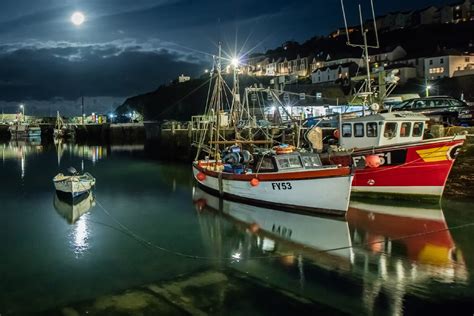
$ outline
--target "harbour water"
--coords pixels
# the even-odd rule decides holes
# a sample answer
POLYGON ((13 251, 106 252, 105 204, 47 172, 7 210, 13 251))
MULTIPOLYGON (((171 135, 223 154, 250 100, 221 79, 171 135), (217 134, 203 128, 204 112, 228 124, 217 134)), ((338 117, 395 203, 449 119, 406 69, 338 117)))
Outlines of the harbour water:
POLYGON ((152 160, 141 146, 86 146, 14 141, 0 145, 0 167, 1 273, 0 312, 1 316, 37 313, 45 315, 73 315, 232 314, 269 315, 303 313, 381 315, 458 313, 471 315, 474 311, 474 215, 473 201, 444 200, 441 206, 396 202, 382 204, 374 200, 352 201, 346 219, 295 214, 221 200, 194 187, 190 165, 152 160), (58 199, 51 178, 70 167, 90 172, 98 180, 93 194, 74 205, 58 199))

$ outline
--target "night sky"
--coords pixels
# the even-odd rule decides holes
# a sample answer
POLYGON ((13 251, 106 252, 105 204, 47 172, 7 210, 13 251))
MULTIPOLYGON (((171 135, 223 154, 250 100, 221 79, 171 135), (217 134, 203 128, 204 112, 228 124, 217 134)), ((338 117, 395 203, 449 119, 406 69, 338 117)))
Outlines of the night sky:
MULTIPOLYGON (((161 84, 168 82, 182 73, 194 76, 200 75, 211 63, 210 55, 216 53, 216 43, 222 40, 224 49, 230 53, 234 52, 236 46, 240 52, 261 52, 278 46, 286 40, 303 41, 317 35, 325 35, 343 24, 339 0, 283 0, 264 1, 244 0, 240 1, 140 0, 2 0, 0 4, 0 104, 6 112, 16 110, 19 102, 24 102, 30 114, 48 115, 58 110, 69 115, 80 113, 78 98, 82 95, 86 96, 88 111, 106 112, 121 104, 126 97, 154 90, 161 84), (79 26, 72 25, 70 18, 75 11, 82 11, 86 17, 86 22, 79 26)), ((398 10, 418 9, 430 5, 437 5, 453 2, 441 0, 401 0, 395 1, 375 0, 376 15, 398 10)), ((370 8, 365 0, 346 0, 345 4, 354 23, 356 5, 360 2, 370 8)))

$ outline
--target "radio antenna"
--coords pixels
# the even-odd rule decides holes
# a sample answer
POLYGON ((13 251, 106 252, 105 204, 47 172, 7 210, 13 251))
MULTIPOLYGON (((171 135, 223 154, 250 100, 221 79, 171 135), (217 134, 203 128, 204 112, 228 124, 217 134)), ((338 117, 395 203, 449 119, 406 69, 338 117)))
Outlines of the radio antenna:
POLYGON ((341 0, 341 6, 343 14, 347 40, 346 45, 353 47, 357 47, 361 48, 364 52, 364 57, 366 65, 367 71, 366 87, 367 91, 366 96, 372 101, 371 95, 372 93, 372 87, 370 69, 370 60, 368 50, 368 48, 372 48, 376 49, 380 48, 375 16, 375 12, 373 2, 373 0, 370 0, 371 5, 371 9, 373 20, 373 24, 376 42, 375 45, 368 45, 367 36, 368 30, 365 29, 364 24, 362 12, 362 8, 360 4, 358 5, 359 13, 359 17, 361 30, 361 34, 363 38, 363 44, 358 44, 351 42, 350 34, 346 16, 344 4, 344 0, 341 0))

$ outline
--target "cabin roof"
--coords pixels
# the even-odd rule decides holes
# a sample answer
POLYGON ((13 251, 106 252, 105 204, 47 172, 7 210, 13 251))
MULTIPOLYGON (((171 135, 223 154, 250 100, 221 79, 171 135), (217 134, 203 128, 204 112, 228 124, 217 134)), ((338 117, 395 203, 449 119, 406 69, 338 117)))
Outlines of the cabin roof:
POLYGON ((401 111, 399 112, 395 112, 381 113, 363 116, 345 120, 343 122, 353 123, 356 122, 384 121, 426 121, 430 119, 422 114, 406 111, 401 111))

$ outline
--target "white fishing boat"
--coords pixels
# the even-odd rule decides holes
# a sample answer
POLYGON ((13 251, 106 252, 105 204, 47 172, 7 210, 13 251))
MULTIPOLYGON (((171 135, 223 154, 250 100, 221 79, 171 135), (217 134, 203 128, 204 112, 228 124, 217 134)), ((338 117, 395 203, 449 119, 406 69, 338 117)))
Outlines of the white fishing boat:
POLYGON ((38 126, 36 126, 28 124, 15 124, 10 126, 9 127, 9 131, 11 135, 11 137, 15 139, 18 138, 40 138, 41 136, 41 128, 38 126))
POLYGON ((195 179, 203 189, 229 199, 260 205, 270 205, 274 207, 313 212, 345 214, 349 203, 352 178, 351 169, 347 167, 331 166, 322 166, 317 155, 294 152, 286 154, 271 153, 256 157, 253 163, 246 166, 244 172, 239 172, 223 162, 201 160, 193 162, 193 171, 195 179))
POLYGON ((72 201, 62 198, 59 194, 55 194, 54 201, 54 206, 57 212, 63 217, 71 224, 75 223, 82 215, 88 212, 91 208, 95 206, 95 200, 94 196, 92 192, 88 192, 85 194, 81 195, 81 197, 76 200, 72 201))
POLYGON ((53 178, 53 181, 57 192, 59 192, 75 198, 81 195, 90 191, 94 186, 96 181, 94 177, 87 172, 81 175, 72 167, 68 170, 72 175, 65 175, 60 173, 53 178))
POLYGON ((272 139, 258 140, 251 139, 255 133, 252 129, 252 123, 246 130, 242 127, 241 122, 255 122, 250 110, 240 104, 240 99, 237 75, 237 64, 233 62, 234 72, 234 87, 230 92, 233 98, 227 110, 224 105, 226 84, 221 75, 221 51, 216 61, 217 69, 212 71, 211 83, 214 82, 214 87, 206 115, 208 119, 197 144, 198 150, 193 166, 193 173, 196 180, 202 188, 226 198, 254 204, 270 205, 287 209, 322 212, 334 214, 345 214, 349 204, 352 176, 351 168, 334 165, 323 166, 317 153, 296 153, 291 146, 282 145, 271 148, 257 148, 258 145, 269 145, 273 143, 272 139), (199 159, 202 150, 207 154, 203 160, 199 159), (234 135, 235 139, 226 139, 230 131, 234 135), (250 136, 247 139, 243 137, 244 133, 250 136), (251 153, 244 148, 252 149, 251 153))
POLYGON ((64 138, 73 137, 74 135, 74 131, 65 124, 64 121, 60 115, 58 110, 57 114, 56 123, 53 133, 54 138, 64 138))

